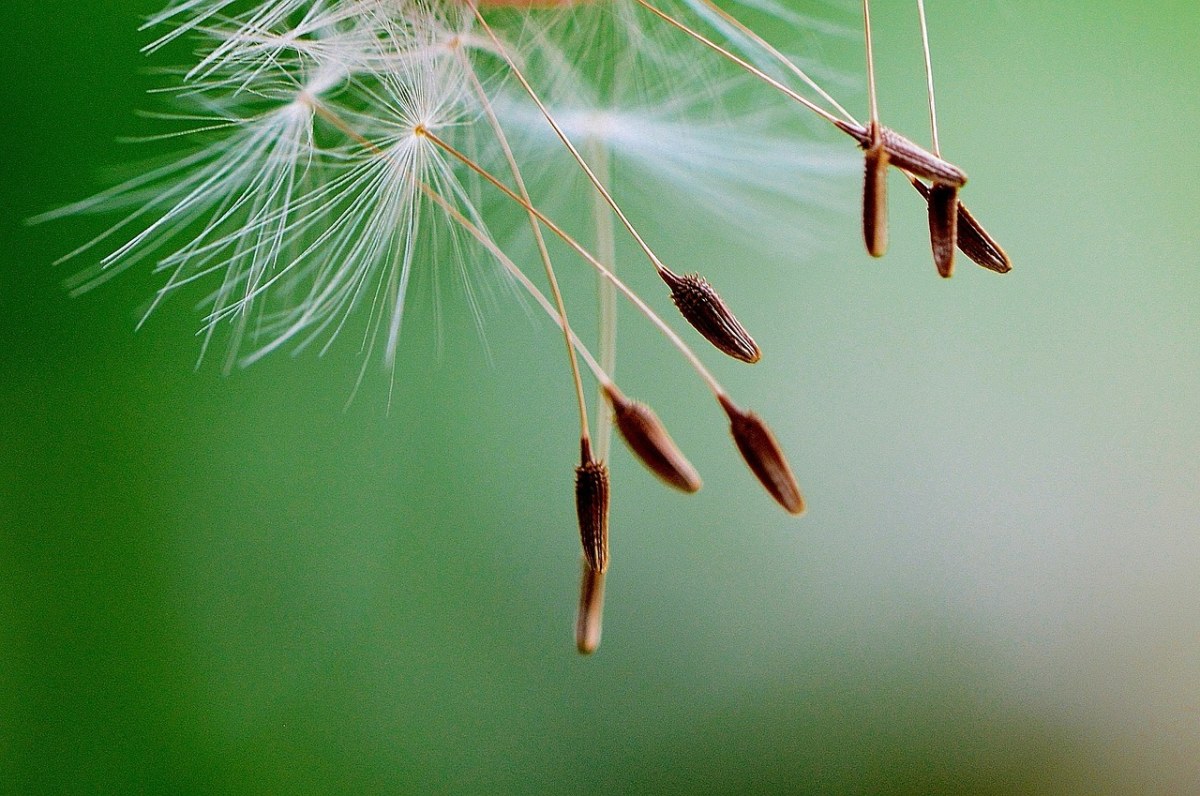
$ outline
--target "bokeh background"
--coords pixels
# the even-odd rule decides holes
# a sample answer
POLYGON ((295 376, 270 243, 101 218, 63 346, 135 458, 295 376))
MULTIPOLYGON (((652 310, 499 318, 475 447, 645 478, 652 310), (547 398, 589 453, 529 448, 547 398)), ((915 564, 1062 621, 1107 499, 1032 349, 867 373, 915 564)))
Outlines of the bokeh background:
MULTIPOLYGON (((92 220, 26 228, 22 219, 95 191, 139 150, 113 142, 142 128, 132 109, 153 107, 138 21, 152 0, 7 0, 1 88, 6 144, 0 155, 0 791, 15 793, 1200 793, 1200 272, 1197 209, 1200 202, 1200 6, 1190 0, 1144 4, 1097 0, 930 3, 945 147, 971 173, 970 205, 1009 249, 1017 269, 1002 278, 961 262, 955 279, 939 281, 929 263, 921 205, 893 182, 893 251, 880 263, 862 254, 854 211, 856 178, 830 182, 831 201, 846 209, 821 219, 813 250, 749 255, 737 240, 655 231, 669 258, 698 257, 768 353, 758 367, 714 363, 734 392, 774 422, 811 502, 803 520, 784 517, 737 462, 715 410, 670 351, 625 313, 621 381, 656 405, 707 480, 691 499, 662 490, 619 448, 614 455, 614 546, 604 646, 589 660, 572 650, 578 548, 570 492, 574 419, 551 327, 516 310, 489 315, 485 346, 461 302, 410 313, 389 410, 387 377, 373 377, 344 410, 359 365, 351 346, 328 358, 279 356, 224 377, 215 359, 194 370, 196 314, 176 301, 135 334, 136 312, 159 282, 142 269, 76 300, 61 285, 76 269, 50 263, 100 227, 92 220)), ((884 109, 899 129, 923 130, 920 62, 911 3, 877 4, 884 109)), ((833 40, 825 59, 848 77, 840 92, 861 109, 859 51, 833 40)))

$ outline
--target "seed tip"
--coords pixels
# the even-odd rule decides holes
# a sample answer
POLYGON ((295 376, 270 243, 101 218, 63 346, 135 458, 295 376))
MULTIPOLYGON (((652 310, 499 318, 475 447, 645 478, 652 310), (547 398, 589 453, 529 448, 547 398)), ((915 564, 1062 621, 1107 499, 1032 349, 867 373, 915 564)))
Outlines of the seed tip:
MULTIPOLYGON (((958 201, 956 219, 956 248, 978 265, 999 274, 1008 273, 1013 267, 1007 254, 1000 245, 973 216, 961 201, 958 201)), ((917 178, 910 176, 910 182, 927 202, 931 201, 932 192, 930 187, 917 178)))
POLYGON ((594 571, 585 560, 582 567, 580 594, 575 630, 576 645, 579 653, 583 655, 591 655, 597 651, 601 642, 604 599, 605 573, 594 571))

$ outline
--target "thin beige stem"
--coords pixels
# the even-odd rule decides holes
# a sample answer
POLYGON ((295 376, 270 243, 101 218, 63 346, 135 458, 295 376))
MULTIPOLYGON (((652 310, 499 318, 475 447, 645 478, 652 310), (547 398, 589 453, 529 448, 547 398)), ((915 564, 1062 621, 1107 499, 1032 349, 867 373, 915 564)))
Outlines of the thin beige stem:
POLYGON ((869 0, 863 0, 864 29, 867 69, 869 104, 869 121, 872 128, 877 127, 879 119, 873 53, 873 43, 869 4, 869 0))
POLYGON ((797 77, 837 110, 846 120, 858 124, 857 120, 839 103, 802 69, 789 58, 760 35, 711 0, 702 0, 705 6, 742 34, 760 46, 797 77))
POLYGON ((300 95, 299 99, 307 104, 319 116, 327 121, 357 143, 376 155, 383 156, 384 152, 376 145, 353 128, 332 110, 310 94, 305 92, 300 95))
POLYGON ((484 248, 488 250, 535 300, 564 333, 603 389, 617 390, 616 386, 611 377, 565 320, 556 307, 532 282, 528 277, 503 251, 490 236, 475 225, 447 200, 427 184, 423 183, 419 186, 424 194, 440 207, 457 223, 476 239, 484 248))
MULTIPOLYGON (((576 349, 601 385, 616 389, 616 385, 571 328, 564 313, 556 309, 488 235, 484 233, 431 187, 424 183, 419 183, 420 190, 443 209, 498 259, 547 311, 567 336, 568 342, 572 344, 571 359, 574 364, 574 353, 576 349)), ((310 106, 321 116, 353 140, 375 155, 384 156, 384 152, 354 129, 344 120, 330 109, 316 101, 309 101, 310 106)), ((539 214, 534 212, 532 216, 536 219, 539 214)), ((574 369, 578 379, 577 364, 574 369)), ((583 429, 586 436, 586 422, 583 429)))
POLYGON ((619 279, 583 246, 543 213, 516 193, 483 167, 423 126, 418 126, 414 132, 441 148, 528 211, 533 213, 547 228, 574 250, 611 283, 652 322, 685 357, 711 390, 718 398, 726 394, 720 384, 685 342, 631 289, 619 279))
POLYGON ((666 22, 719 54, 761 80, 841 129, 844 122, 826 110, 720 45, 645 0, 635 0, 643 7, 666 22))
POLYGON ((539 109, 558 137, 593 185, 620 220, 622 224, 635 240, 657 270, 672 273, 649 246, 627 217, 610 193, 585 160, 554 118, 508 52, 505 46, 486 21, 477 5, 474 9, 480 25, 492 40, 497 49, 522 87, 539 109))
MULTIPOLYGON (((614 286, 597 272, 598 316, 598 342, 600 362, 607 373, 615 374, 617 345, 617 298, 614 286)), ((612 216, 597 192, 592 194, 592 216, 597 257, 612 271, 616 272, 615 240, 612 216)), ((602 399, 597 404, 596 434, 600 458, 608 458, 612 433, 612 416, 602 399)), ((597 175, 606 184, 612 181, 608 148, 601 140, 589 139, 585 146, 594 163, 597 175)))
POLYGON ((931 60, 931 54, 924 0, 917 0, 921 30, 924 59, 927 82, 927 93, 932 135, 933 154, 941 157, 940 148, 935 98, 933 70, 931 60))
MULTIPOLYGON (((537 217, 531 211, 528 216, 537 247, 557 310, 560 318, 579 410, 581 439, 590 440, 586 402, 582 380, 571 339, 571 333, 564 301, 537 217)), ((461 48, 456 48, 456 52, 475 90, 490 124, 502 149, 515 183, 524 202, 531 206, 531 200, 523 178, 506 136, 483 87, 461 48)))

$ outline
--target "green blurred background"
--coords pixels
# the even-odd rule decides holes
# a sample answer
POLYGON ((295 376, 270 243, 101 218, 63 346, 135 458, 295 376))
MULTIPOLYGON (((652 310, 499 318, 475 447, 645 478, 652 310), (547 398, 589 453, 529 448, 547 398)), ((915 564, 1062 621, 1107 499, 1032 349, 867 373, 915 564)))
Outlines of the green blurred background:
MULTIPOLYGON (((930 3, 945 147, 971 173, 970 204, 1013 255, 1016 270, 1002 278, 964 263, 945 284, 929 264, 921 207, 893 182, 893 249, 884 262, 867 261, 857 237, 854 178, 830 186, 848 211, 829 220, 821 250, 738 266, 738 243, 705 241, 706 267, 768 354, 756 369, 718 361, 718 374, 776 426, 811 502, 802 521, 785 518, 737 463, 715 410, 664 346, 626 314, 621 381, 656 405, 707 480, 692 499, 659 489, 621 449, 614 454, 614 545, 604 647, 590 660, 572 650, 578 548, 570 496, 573 420, 554 335, 516 310, 490 314, 485 348, 461 301, 409 314, 390 412, 385 376, 374 377, 343 412, 358 366, 350 345, 327 359, 281 355, 225 378, 214 360, 194 371, 196 314, 179 300, 135 334, 137 311, 159 282, 143 268, 76 300, 60 284, 76 267, 49 264, 100 227, 95 219, 28 228, 21 220, 97 190, 139 151, 113 142, 140 129, 131 109, 153 107, 137 16, 156 9, 151 0, 4 3, 1 275, 0 281, 0 791, 15 793, 1200 793, 1200 422, 1200 278, 1196 213, 1200 195, 1200 7, 1194 1, 930 3)), ((918 49, 911 3, 878 3, 883 105, 899 129, 923 130, 918 49)), ((828 54, 850 76, 860 71, 857 50, 842 43, 828 54)), ((698 245, 662 232, 666 253, 684 257, 698 245)))

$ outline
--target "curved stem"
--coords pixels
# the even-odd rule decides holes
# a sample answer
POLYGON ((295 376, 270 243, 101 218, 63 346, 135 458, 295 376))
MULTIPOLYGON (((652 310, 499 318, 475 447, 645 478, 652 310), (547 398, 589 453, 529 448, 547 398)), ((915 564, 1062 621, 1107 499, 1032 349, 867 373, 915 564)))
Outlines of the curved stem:
POLYGON ((832 124, 842 129, 843 122, 831 113, 733 53, 645 0, 635 0, 642 6, 661 19, 739 66, 767 84, 775 88, 832 124))
MULTIPOLYGON (((617 347, 617 310, 616 293, 613 284, 597 273, 599 357, 604 371, 615 375, 617 347)), ((616 273, 615 244, 612 217, 598 194, 593 192, 592 213, 597 258, 616 273)), ((612 432, 612 416, 602 400, 597 403, 596 435, 598 442, 598 455, 606 460, 610 447, 612 432)), ((606 183, 611 182, 609 153, 605 144, 597 139, 590 139, 585 144, 596 164, 596 171, 601 180, 606 183)))
POLYGON ((927 83, 927 93, 932 135, 933 154, 941 157, 935 100, 934 81, 924 0, 917 0, 921 31, 923 51, 927 83))
POLYGON ((685 357, 717 397, 727 395, 720 384, 695 354, 670 326, 665 323, 637 294, 619 279, 593 255, 564 230, 534 206, 526 202, 516 193, 483 167, 423 126, 418 126, 414 133, 427 139, 461 162, 511 199, 535 215, 549 229, 582 257, 595 269, 608 280, 652 322, 685 357))
MULTIPOLYGON (((560 320, 560 326, 563 332, 580 418, 580 429, 581 439, 590 439, 586 401, 582 381, 571 338, 571 333, 564 302, 539 222, 533 213, 528 213, 529 221, 560 320)), ((530 197, 523 178, 506 136, 483 87, 461 48, 455 48, 456 52, 480 100, 485 113, 501 147, 515 183, 524 202, 531 205, 530 197)))
POLYGON ((518 81, 535 104, 594 187, 604 199, 658 271, 672 273, 652 250, 624 213, 603 183, 584 159, 546 107, 493 30, 476 6, 475 13, 481 26, 488 35, 518 81))

